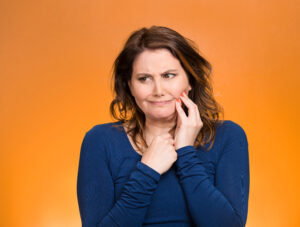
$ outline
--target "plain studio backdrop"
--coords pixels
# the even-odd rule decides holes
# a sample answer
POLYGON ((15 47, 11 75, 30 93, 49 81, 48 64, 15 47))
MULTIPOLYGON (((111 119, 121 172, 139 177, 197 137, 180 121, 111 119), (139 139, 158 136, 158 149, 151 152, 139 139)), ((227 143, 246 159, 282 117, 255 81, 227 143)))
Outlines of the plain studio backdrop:
POLYGON ((250 194, 247 227, 267 226, 280 227, 300 226, 299 213, 300 207, 299 172, 300 152, 299 135, 299 52, 299 35, 300 5, 298 0, 250 0, 246 1, 234 0, 184 0, 145 1, 131 0, 41 0, 15 0, 9 1, 1 0, 0 5, 0 156, 1 188, 0 226, 15 227, 81 227, 76 194, 76 183, 80 148, 84 134, 94 125, 112 121, 109 114, 109 106, 112 96, 110 85, 111 68, 114 60, 131 32, 145 26, 158 25, 170 27, 196 42, 201 52, 213 66, 213 82, 216 99, 222 104, 225 110, 225 119, 232 120, 242 126, 248 137, 250 161, 250 194))

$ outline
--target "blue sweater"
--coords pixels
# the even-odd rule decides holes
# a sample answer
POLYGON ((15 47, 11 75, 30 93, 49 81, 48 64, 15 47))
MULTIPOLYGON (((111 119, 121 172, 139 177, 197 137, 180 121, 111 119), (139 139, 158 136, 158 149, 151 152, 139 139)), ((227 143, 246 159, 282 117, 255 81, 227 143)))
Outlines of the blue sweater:
POLYGON ((247 137, 243 129, 236 123, 227 120, 222 124, 216 124, 216 139, 211 150, 205 151, 203 147, 196 149, 192 146, 187 146, 177 149, 178 156, 177 160, 168 171, 161 175, 153 169, 139 160, 143 157, 134 150, 122 126, 120 130, 111 126, 115 124, 121 124, 121 122, 106 123, 95 126, 86 133, 82 143, 80 155, 77 183, 77 192, 79 208, 83 227, 109 227, 120 226, 129 227, 144 226, 185 227, 192 226, 211 227, 218 226, 227 227, 244 226, 247 218, 249 187, 249 162, 247 137))

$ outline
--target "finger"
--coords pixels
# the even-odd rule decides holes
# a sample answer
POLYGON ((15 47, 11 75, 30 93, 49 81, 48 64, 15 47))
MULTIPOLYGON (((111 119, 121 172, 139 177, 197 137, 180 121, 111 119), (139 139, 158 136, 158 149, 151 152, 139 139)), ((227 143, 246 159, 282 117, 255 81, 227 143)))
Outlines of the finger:
POLYGON ((178 116, 180 119, 182 121, 187 119, 187 117, 182 107, 179 103, 180 102, 176 101, 175 104, 178 115, 178 116))
POLYGON ((189 115, 188 114, 188 118, 195 121, 199 120, 199 111, 197 105, 187 96, 185 92, 183 92, 180 96, 181 99, 186 106, 187 106, 189 115))
POLYGON ((187 108, 193 110, 191 109, 196 109, 194 108, 198 106, 187 96, 185 92, 183 92, 180 96, 180 97, 183 102, 187 107, 187 108))
POLYGON ((173 138, 169 137, 164 137, 166 138, 162 138, 162 141, 167 144, 172 145, 173 145, 175 141, 174 142, 173 138))

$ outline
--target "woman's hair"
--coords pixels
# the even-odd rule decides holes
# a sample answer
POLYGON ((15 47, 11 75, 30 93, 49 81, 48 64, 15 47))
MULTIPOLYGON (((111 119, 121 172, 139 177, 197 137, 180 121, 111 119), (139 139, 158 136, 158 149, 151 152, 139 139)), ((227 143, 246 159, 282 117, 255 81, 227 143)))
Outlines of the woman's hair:
MULTIPOLYGON (((188 77, 189 82, 192 88, 187 96, 197 105, 203 124, 193 146, 197 148, 206 144, 211 140, 210 149, 215 141, 216 129, 215 123, 223 123, 219 120, 220 114, 224 115, 223 109, 216 101, 213 96, 213 91, 211 83, 211 73, 212 69, 210 63, 201 56, 194 42, 184 37, 177 32, 169 28, 160 26, 153 26, 148 29, 145 27, 133 32, 128 39, 123 49, 116 59, 113 66, 112 81, 114 98, 110 105, 110 114, 117 120, 123 123, 127 122, 131 126, 127 133, 131 136, 134 143, 141 151, 141 145, 146 148, 147 146, 144 136, 145 115, 135 102, 134 98, 131 94, 128 83, 131 79, 133 62, 140 53, 147 49, 151 50, 164 48, 170 51, 172 55, 179 60, 188 77)), ((169 131, 171 132, 176 129, 176 125, 169 131)))

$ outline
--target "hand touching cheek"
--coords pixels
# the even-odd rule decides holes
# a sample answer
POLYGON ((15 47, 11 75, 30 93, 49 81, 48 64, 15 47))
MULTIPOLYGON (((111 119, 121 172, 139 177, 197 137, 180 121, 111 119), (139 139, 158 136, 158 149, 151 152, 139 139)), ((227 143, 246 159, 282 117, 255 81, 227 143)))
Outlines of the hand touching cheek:
POLYGON ((187 146, 193 146, 198 134, 203 126, 203 123, 200 117, 200 112, 199 114, 198 106, 189 98, 185 92, 184 91, 176 101, 177 121, 177 126, 175 132, 174 138, 175 142, 175 148, 176 150, 182 147, 187 146), (188 117, 185 113, 180 103, 180 99, 182 101, 185 106, 187 106, 188 110, 188 117))

